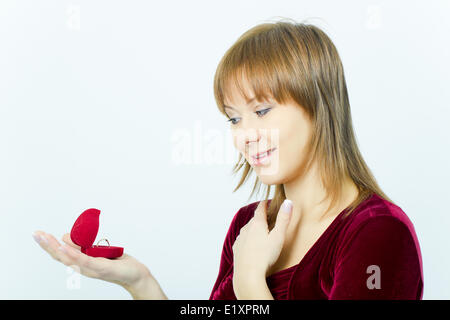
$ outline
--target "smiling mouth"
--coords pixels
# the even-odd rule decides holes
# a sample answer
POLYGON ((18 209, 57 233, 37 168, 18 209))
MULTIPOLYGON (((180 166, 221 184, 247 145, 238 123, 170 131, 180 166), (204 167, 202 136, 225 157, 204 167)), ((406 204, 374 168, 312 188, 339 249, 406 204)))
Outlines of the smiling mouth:
POLYGON ((252 158, 256 160, 256 159, 260 159, 266 156, 271 154, 276 148, 272 148, 272 149, 267 150, 264 152, 262 152, 252 156, 252 158))
POLYGON ((256 155, 251 157, 253 160, 255 165, 261 164, 262 162, 263 161, 270 157, 272 153, 277 149, 275 147, 264 152, 259 153, 256 155))

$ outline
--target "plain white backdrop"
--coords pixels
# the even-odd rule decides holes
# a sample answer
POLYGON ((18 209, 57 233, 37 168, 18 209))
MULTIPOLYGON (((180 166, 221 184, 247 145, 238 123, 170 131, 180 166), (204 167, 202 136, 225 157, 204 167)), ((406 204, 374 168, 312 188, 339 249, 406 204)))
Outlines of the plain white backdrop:
POLYGON ((128 293, 116 285, 78 275, 49 256, 32 239, 32 231, 43 230, 59 238, 69 231, 80 212, 93 207, 101 210, 98 239, 106 238, 147 265, 170 299, 208 299, 217 276, 223 241, 232 218, 239 208, 262 198, 263 194, 248 199, 254 180, 233 194, 239 177, 230 174, 237 155, 233 150, 228 123, 217 109, 213 94, 213 78, 219 60, 240 35, 255 25, 284 17, 316 24, 329 35, 337 47, 344 65, 354 126, 360 150, 383 190, 404 210, 414 224, 422 252, 424 272, 424 299, 450 299, 449 181, 450 45, 448 40, 450 3, 446 1, 170 1, 26 1, 2 0, 0 6, 0 209, 1 276, 0 299, 132 299, 128 293))

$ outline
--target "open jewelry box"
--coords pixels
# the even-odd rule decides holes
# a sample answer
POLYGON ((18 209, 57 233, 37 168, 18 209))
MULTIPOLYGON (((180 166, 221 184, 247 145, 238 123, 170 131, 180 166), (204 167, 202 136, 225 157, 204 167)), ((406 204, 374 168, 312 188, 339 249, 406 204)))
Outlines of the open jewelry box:
POLYGON ((84 211, 77 219, 72 227, 70 235, 72 242, 81 247, 81 252, 93 257, 116 258, 123 255, 123 247, 110 246, 108 240, 104 239, 108 244, 107 246, 98 244, 101 240, 95 245, 93 245, 99 229, 99 220, 100 210, 93 208, 84 211))

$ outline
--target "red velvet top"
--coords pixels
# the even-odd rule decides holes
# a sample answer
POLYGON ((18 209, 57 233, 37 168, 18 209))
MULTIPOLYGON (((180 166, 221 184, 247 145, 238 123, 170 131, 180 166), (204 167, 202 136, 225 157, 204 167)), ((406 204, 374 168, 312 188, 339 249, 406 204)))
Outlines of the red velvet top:
MULTIPOLYGON (((421 251, 413 225, 401 208, 374 194, 359 205, 347 218, 343 219, 347 208, 337 216, 298 264, 275 273, 266 278, 267 284, 275 300, 298 299, 423 299, 423 275, 421 251)), ((223 245, 218 276, 211 293, 209 300, 227 300, 236 299, 232 286, 233 268, 233 255, 232 246, 240 230, 252 217, 259 202, 254 202, 238 210, 231 223, 223 245)))

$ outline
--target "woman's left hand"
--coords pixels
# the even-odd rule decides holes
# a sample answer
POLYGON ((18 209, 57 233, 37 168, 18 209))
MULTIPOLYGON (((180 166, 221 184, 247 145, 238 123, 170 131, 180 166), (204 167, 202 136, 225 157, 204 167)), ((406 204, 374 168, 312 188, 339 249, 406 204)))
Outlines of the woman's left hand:
POLYGON ((292 201, 286 200, 280 208, 276 220, 274 228, 269 232, 268 228, 266 207, 267 205, 267 199, 259 203, 255 211, 254 216, 240 231, 232 247, 233 251, 234 268, 233 273, 233 286, 236 291, 243 286, 250 285, 249 281, 258 281, 265 280, 267 271, 277 260, 280 254, 285 240, 285 236, 292 212, 292 201))

